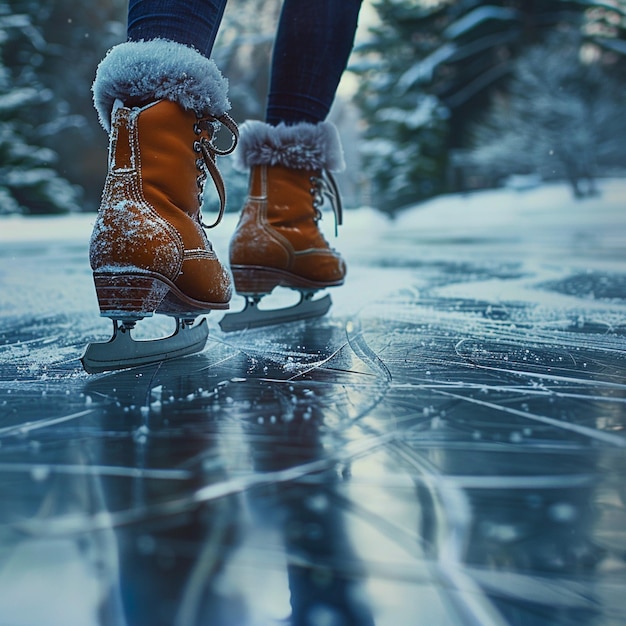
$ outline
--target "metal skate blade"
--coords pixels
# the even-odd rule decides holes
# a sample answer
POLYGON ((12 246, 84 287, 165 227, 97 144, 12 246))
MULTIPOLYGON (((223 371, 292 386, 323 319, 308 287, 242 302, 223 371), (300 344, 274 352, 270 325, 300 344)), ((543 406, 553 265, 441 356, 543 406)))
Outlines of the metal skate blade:
POLYGON ((241 312, 228 313, 220 320, 219 324, 222 331, 227 332, 261 327, 320 317, 327 313, 332 303, 330 294, 315 300, 304 294, 300 302, 292 306, 278 309, 268 310, 259 309, 256 302, 247 299, 245 308, 241 312))
POLYGON ((106 342, 89 344, 81 361, 86 373, 96 373, 146 365, 180 357, 198 352, 204 348, 208 335, 208 326, 205 318, 199 323, 191 328, 177 319, 177 329, 171 336, 158 339, 137 341, 132 338, 129 330, 114 323, 114 333, 112 338, 106 342))

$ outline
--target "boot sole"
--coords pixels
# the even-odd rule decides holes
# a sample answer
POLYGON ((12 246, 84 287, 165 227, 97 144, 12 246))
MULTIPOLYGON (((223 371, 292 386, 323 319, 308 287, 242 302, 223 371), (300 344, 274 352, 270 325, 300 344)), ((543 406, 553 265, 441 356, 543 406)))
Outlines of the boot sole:
POLYGON ((236 292, 241 295, 265 295, 271 293, 274 288, 278 286, 301 290, 309 290, 314 291, 344 284, 343 278, 336 281, 314 281, 283 270, 258 266, 249 266, 233 265, 231 268, 236 292))
POLYGON ((224 310, 229 308, 229 303, 199 301, 185 295, 167 278, 158 274, 140 271, 132 272, 121 273, 111 272, 94 272, 93 277, 100 310, 102 316, 119 319, 141 319, 152 315, 156 312, 179 317, 194 317, 212 310, 224 310))

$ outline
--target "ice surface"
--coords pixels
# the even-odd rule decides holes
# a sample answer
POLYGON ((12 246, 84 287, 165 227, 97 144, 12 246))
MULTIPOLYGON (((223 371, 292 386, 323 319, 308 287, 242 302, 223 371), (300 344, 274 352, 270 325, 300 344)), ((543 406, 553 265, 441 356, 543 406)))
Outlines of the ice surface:
MULTIPOLYGON (((108 337, 110 322, 99 318, 86 254, 93 215, 40 219, 10 218, 0 220, 0 626, 227 625, 311 624, 404 625, 617 625, 626 622, 626 478, 626 182, 606 179, 600 197, 574 203, 564 185, 439 198, 408 211, 392 222, 372 209, 349 212, 336 244, 349 261, 347 285, 332 291, 334 306, 324 320, 224 334, 211 314, 208 346, 202 354, 137 370, 90 376, 78 364, 86 343, 108 337)), ((236 215, 209 234, 223 259, 236 215)), ((157 317, 139 324, 145 337, 169 333, 171 321, 157 317)), ((277 302, 296 297, 278 293, 277 302)))

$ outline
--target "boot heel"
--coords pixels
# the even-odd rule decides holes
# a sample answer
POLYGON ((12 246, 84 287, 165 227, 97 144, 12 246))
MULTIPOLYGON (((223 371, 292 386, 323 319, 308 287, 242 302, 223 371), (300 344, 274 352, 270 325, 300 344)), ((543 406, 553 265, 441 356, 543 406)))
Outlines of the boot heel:
POLYGON ((241 295, 263 295, 271 293, 272 290, 281 283, 281 276, 275 272, 264 268, 237 266, 232 266, 231 270, 233 277, 236 292, 241 295))
POLYGON ((100 309, 102 316, 113 317, 128 317, 141 318, 152 315, 160 303, 168 293, 169 288, 162 280, 153 276, 126 274, 112 274, 94 273, 94 282, 100 309))

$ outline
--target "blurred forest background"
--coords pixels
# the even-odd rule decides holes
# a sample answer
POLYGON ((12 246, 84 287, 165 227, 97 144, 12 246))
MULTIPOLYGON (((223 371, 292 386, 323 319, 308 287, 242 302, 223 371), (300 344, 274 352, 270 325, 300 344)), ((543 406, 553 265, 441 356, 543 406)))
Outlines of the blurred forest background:
MULTIPOLYGON (((367 0, 350 69, 331 114, 344 140, 349 168, 339 181, 348 206, 372 205, 392 215, 403 207, 443 193, 487 188, 505 184, 523 186, 551 180, 567 180, 576 199, 596 193, 596 178, 626 172, 626 113, 623 103, 626 84, 626 0, 512 0, 481 2, 469 0, 367 0)), ((92 107, 90 89, 96 67, 108 48, 125 39, 126 0, 0 0, 0 214, 37 214, 97 210, 105 169, 107 138, 92 107)), ((280 0, 230 0, 213 57, 231 84, 232 115, 238 122, 263 116, 273 35, 280 10, 280 0)), ((245 191, 246 177, 233 171, 230 159, 219 160, 229 188, 229 210, 237 210, 245 191)))

